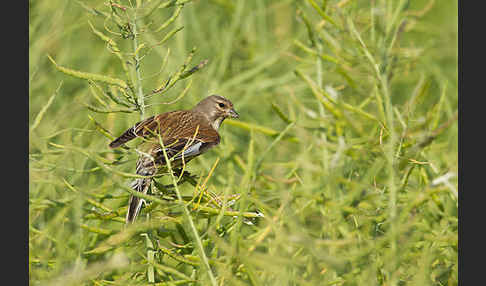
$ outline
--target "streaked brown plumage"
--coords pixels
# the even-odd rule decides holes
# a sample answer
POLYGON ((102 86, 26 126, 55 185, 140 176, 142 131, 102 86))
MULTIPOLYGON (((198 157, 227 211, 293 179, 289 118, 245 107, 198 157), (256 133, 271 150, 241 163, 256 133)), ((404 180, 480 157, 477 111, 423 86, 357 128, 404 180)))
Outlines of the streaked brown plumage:
MULTIPOLYGON (((193 109, 168 112, 150 117, 137 123, 108 145, 112 148, 116 148, 137 137, 143 137, 147 140, 136 149, 141 153, 136 165, 136 173, 145 176, 155 175, 166 162, 159 140, 160 135, 168 157, 171 161, 171 167, 175 169, 220 143, 220 137, 217 131, 221 123, 228 117, 238 118, 239 116, 234 109, 232 104, 228 99, 217 95, 212 95, 200 101, 193 109)), ((129 200, 129 207, 126 218, 127 223, 134 222, 141 208, 142 200, 132 195, 129 200)), ((151 182, 152 178, 138 178, 132 184, 132 188, 139 192, 146 194, 151 182)))

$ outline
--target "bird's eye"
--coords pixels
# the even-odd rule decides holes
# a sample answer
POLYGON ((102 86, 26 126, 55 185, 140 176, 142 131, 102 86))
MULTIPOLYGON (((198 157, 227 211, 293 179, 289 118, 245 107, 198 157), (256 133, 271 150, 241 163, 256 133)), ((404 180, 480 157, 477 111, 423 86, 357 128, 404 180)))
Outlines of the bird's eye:
POLYGON ((224 105, 226 104, 222 103, 217 104, 219 105, 219 107, 223 108, 226 106, 224 105))

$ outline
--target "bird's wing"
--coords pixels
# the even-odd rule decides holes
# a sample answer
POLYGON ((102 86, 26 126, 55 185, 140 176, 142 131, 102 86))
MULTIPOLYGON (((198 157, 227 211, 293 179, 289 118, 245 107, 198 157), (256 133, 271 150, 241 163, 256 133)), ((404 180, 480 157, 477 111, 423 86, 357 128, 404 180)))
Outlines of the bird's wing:
POLYGON ((159 145, 159 134, 166 149, 168 157, 177 159, 197 156, 209 148, 219 144, 220 138, 216 130, 215 131, 204 116, 190 111, 174 111, 150 117, 137 123, 131 128, 127 130, 119 137, 109 144, 111 148, 115 148, 137 137, 151 138, 152 146, 150 153, 155 157, 163 156, 162 149, 155 145, 159 145))
POLYGON ((175 111, 162 114, 156 116, 152 116, 144 120, 137 123, 109 144, 110 148, 115 148, 137 137, 143 137, 147 138, 152 137, 157 134, 160 134, 164 142, 164 145, 172 143, 176 139, 188 139, 193 138, 204 143, 219 143, 219 136, 216 130, 214 130, 206 119, 201 115, 188 111, 175 111))
POLYGON ((117 138, 110 143, 109 146, 111 148, 116 148, 129 141, 135 138, 140 137, 150 137, 154 135, 158 131, 164 126, 168 125, 169 118, 178 118, 186 111, 174 111, 158 115, 149 117, 137 123, 132 127, 128 129, 117 138))
MULTIPOLYGON (((160 130, 156 133, 160 134, 167 153, 168 157, 177 160, 184 157, 185 159, 192 158, 202 153, 208 149, 220 143, 220 137, 216 130, 214 130, 206 119, 194 113, 187 112, 185 113, 177 114, 177 116, 157 119, 153 119, 160 122, 160 130)), ((158 141, 157 136, 154 140, 158 141)))

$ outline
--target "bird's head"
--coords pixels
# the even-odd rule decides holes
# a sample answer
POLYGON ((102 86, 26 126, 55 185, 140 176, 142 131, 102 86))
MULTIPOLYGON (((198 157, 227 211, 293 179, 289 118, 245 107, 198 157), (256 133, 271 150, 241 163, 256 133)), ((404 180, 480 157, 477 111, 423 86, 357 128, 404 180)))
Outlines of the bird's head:
POLYGON ((239 118, 239 114, 235 110, 231 101, 221 96, 217 95, 212 95, 207 97, 198 103, 193 109, 193 111, 200 112, 206 116, 210 122, 213 127, 217 130, 224 119, 229 117, 232 118, 239 118))

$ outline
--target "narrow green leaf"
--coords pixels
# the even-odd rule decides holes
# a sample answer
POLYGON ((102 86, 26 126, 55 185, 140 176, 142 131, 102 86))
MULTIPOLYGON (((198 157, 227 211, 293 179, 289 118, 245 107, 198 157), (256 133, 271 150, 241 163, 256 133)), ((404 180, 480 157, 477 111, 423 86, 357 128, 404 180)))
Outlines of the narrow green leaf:
POLYGON ((434 117, 432 121, 431 128, 433 130, 437 128, 441 117, 443 104, 444 104, 447 88, 447 84, 448 82, 446 81, 443 86, 442 89, 442 93, 438 103, 436 104, 435 108, 433 108, 435 116, 434 117))
POLYGON ((82 104, 89 109, 94 112, 101 113, 119 113, 117 112, 126 113, 132 113, 136 111, 135 109, 101 109, 85 103, 82 104))
POLYGON ((39 112, 35 119, 34 118, 34 122, 32 125, 30 129, 31 133, 39 125, 45 113, 50 106, 54 100, 54 99, 58 93, 62 85, 62 81, 61 81, 58 87, 55 91, 53 95, 49 98, 48 102, 42 108, 39 112))
POLYGON ((156 268, 159 269, 164 272, 166 272, 183 279, 190 281, 194 281, 193 279, 173 268, 168 266, 159 264, 154 262, 154 263, 151 264, 156 268))
POLYGON ((174 21, 179 15, 183 7, 182 5, 177 7, 171 17, 165 22, 157 29, 155 31, 156 33, 164 29, 170 25, 170 24, 174 22, 174 21))
POLYGON ((341 112, 334 107, 330 102, 334 100, 333 99, 329 97, 327 99, 323 96, 328 94, 326 93, 319 89, 319 88, 309 77, 305 75, 299 70, 295 70, 296 75, 305 81, 311 89, 314 95, 322 104, 325 108, 333 114, 337 118, 341 118, 342 116, 341 112))
POLYGON ((273 101, 271 105, 272 107, 272 108, 282 120, 288 124, 292 122, 282 111, 278 105, 274 102, 273 101))
POLYGON ((186 78, 196 72, 203 68, 209 61, 207 60, 209 59, 206 59, 202 61, 197 65, 192 68, 188 71, 187 71, 182 74, 181 73, 180 79, 182 79, 186 78))
POLYGON ((310 41, 312 46, 314 47, 316 44, 314 32, 310 23, 310 22, 304 12, 299 8, 298 7, 297 14, 303 21, 306 27, 308 35, 310 41))
POLYGON ((318 57, 325 61, 330 62, 337 64, 339 64, 339 60, 329 55, 321 53, 310 48, 306 46, 298 40, 294 40, 294 44, 307 53, 318 57))
POLYGON ((171 77, 170 77, 168 81, 163 84, 153 91, 153 93, 159 93, 167 90, 174 86, 181 78, 181 76, 185 70, 187 66, 191 61, 197 49, 198 48, 194 47, 193 48, 178 71, 171 77))
POLYGON ((145 236, 146 241, 147 253, 147 262, 149 263, 147 271, 147 275, 148 281, 149 283, 153 283, 155 282, 154 269, 154 263, 155 265, 154 257, 155 255, 154 246, 152 242, 147 233, 143 233, 140 235, 145 236))
POLYGON ((95 227, 86 225, 87 224, 81 224, 81 228, 86 229, 87 231, 99 234, 105 235, 109 235, 113 233, 113 231, 111 230, 95 227))
POLYGON ((48 55, 49 60, 55 65, 58 70, 68 75, 70 75, 77 78, 96 81, 102 82, 107 84, 116 85, 122 88, 127 88, 128 86, 123 80, 106 76, 98 74, 82 72, 67 68, 57 65, 57 63, 48 55))
POLYGON ((180 27, 176 28, 171 31, 167 34, 166 35, 162 40, 155 44, 155 46, 164 44, 167 41, 172 37, 178 32, 182 30, 185 27, 180 27))
POLYGON ((331 17, 326 14, 317 4, 314 0, 307 0, 311 5, 318 13, 321 17, 333 25, 337 27, 337 24, 333 21, 331 17))
POLYGON ((115 139, 117 137, 115 137, 106 129, 91 116, 88 113, 88 117, 95 125, 97 130, 111 141, 115 139))

